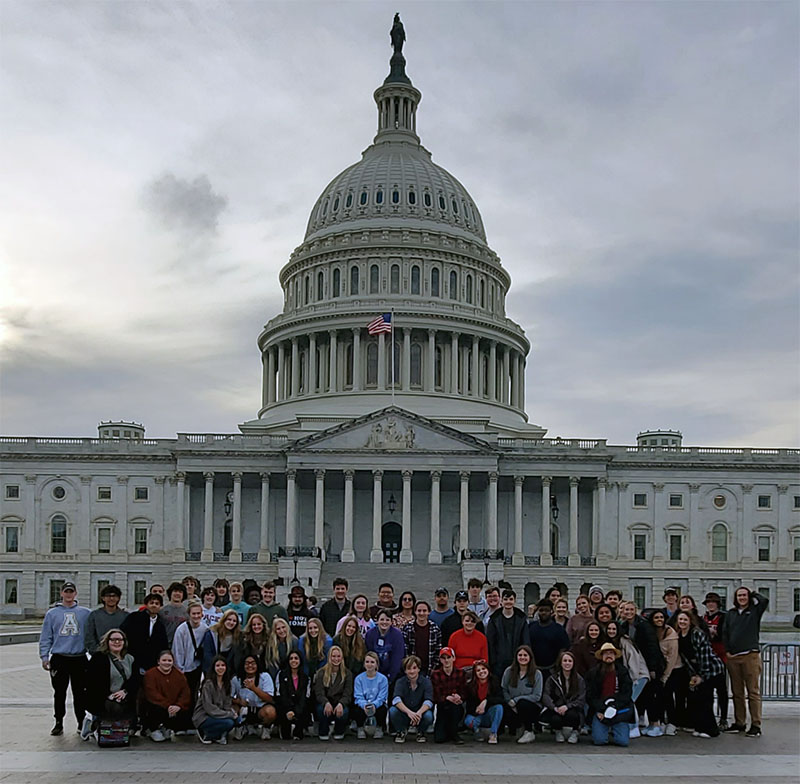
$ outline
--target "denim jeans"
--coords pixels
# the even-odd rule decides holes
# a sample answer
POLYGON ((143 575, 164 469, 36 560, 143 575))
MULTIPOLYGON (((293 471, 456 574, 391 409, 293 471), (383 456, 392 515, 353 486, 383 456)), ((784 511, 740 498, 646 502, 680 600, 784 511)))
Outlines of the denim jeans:
POLYGON ((486 711, 481 715, 467 715, 464 722, 466 726, 474 731, 482 727, 490 727, 491 734, 497 734, 503 718, 503 706, 498 704, 487 707, 486 711))
POLYGON ((203 735, 208 740, 217 740, 228 733, 234 727, 235 721, 233 718, 216 718, 210 717, 201 723, 199 728, 203 735))
MULTIPOLYGON (((389 719, 391 729, 395 732, 407 732, 410 726, 410 718, 403 712, 394 706, 389 708, 389 719)), ((432 710, 428 710, 422 716, 418 728, 418 732, 425 733, 432 724, 434 716, 432 710)))
POLYGON ((610 725, 603 722, 595 715, 592 721, 592 725, 591 730, 593 745, 608 745, 609 741, 609 735, 611 735, 611 740, 615 745, 622 746, 629 746, 629 738, 630 726, 627 721, 623 721, 610 725))
POLYGON ((337 717, 333 714, 327 717, 324 712, 324 705, 318 704, 316 710, 319 728, 319 736, 329 736, 331 721, 334 724, 333 735, 343 735, 348 726, 348 708, 343 706, 342 717, 337 717))

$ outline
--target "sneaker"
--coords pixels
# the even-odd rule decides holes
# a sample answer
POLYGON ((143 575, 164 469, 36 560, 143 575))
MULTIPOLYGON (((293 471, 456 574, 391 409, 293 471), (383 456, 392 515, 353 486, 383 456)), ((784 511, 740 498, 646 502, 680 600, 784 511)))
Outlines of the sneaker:
POLYGON ((399 731, 395 737, 395 743, 399 743, 400 744, 404 743, 406 739, 406 732, 404 731, 399 731))
POLYGON ((562 730, 556 730, 555 733, 555 742, 559 743, 563 743, 565 742, 565 738, 562 730))
POLYGON ((490 733, 488 740, 488 744, 493 745, 497 745, 498 743, 498 737, 496 733, 490 733))
POLYGON ((723 732, 727 731, 728 727, 728 722, 725 720, 721 719, 718 723, 718 729, 721 731, 719 732, 723 732))
POLYGON ((358 727, 356 733, 357 738, 360 739, 366 739, 366 732, 364 728, 365 727, 358 727))
POLYGON ((482 742, 486 739, 485 738, 483 734, 480 730, 481 729, 475 729, 473 735, 474 733, 474 738, 476 742, 482 742))
POLYGON ((93 720, 90 715, 86 715, 83 720, 81 725, 80 732, 80 736, 82 740, 87 741, 91 738, 92 732, 92 726, 93 720))
POLYGON ((57 719, 50 733, 53 736, 58 736, 63 735, 63 722, 57 719))
POLYGON ((227 745, 227 737, 224 733, 220 738, 216 739, 214 742, 220 745, 227 745))
POLYGON ((164 732, 165 737, 171 742, 176 742, 176 734, 173 730, 169 729, 165 729, 164 732))
POLYGON ((246 728, 244 725, 240 725, 233 728, 230 733, 232 739, 237 740, 242 740, 246 733, 246 728))
POLYGON ((641 733, 638 725, 634 725, 629 732, 629 739, 637 738, 641 737, 641 733))
POLYGON ((590 731, 589 727, 585 726, 580 728, 580 735, 589 735, 590 731))
POLYGON ((334 740, 343 740, 344 736, 343 732, 338 734, 334 734, 333 737, 334 740))
POLYGON ((318 736, 320 741, 329 741, 330 739, 330 735, 328 734, 319 734, 318 736))
POLYGON ((760 726, 753 725, 746 731, 745 736, 751 738, 760 736, 762 734, 760 726))
POLYGON ((316 724, 311 724, 308 728, 307 732, 310 737, 317 737, 318 735, 318 725, 316 724))
MULTIPOLYGON (((524 731, 523 733, 517 741, 518 744, 528 744, 534 742, 535 738, 535 733, 532 731, 524 731)), ((558 732, 555 738, 558 739, 558 732)), ((562 740, 563 742, 563 735, 562 740)))
POLYGON ((745 732, 746 728, 744 725, 734 723, 734 724, 729 725, 725 732, 729 734, 733 734, 741 732, 745 732))
POLYGON ((694 731, 693 736, 700 738, 709 739, 712 737, 707 733, 701 732, 695 732, 694 731))
POLYGON ((418 733, 416 739, 417 743, 425 743, 427 740, 425 733, 418 733))
POLYGON ((157 742, 162 742, 166 740, 166 737, 161 729, 157 729, 151 732, 150 739, 157 742))
POLYGON ((579 735, 576 730, 572 730, 567 740, 568 743, 573 744, 577 744, 579 739, 579 735))
POLYGON ((668 723, 665 728, 665 734, 668 736, 675 736, 677 733, 677 728, 672 724, 668 723))
POLYGON ((382 739, 384 736, 384 732, 382 728, 378 727, 377 726, 372 737, 375 739, 382 739))
POLYGON ((660 737, 664 736, 664 729, 659 726, 652 726, 647 729, 644 734, 649 737, 660 737))
POLYGON ((260 737, 262 741, 267 741, 271 739, 271 727, 267 726, 263 726, 261 730, 260 737))
POLYGON ((200 730, 198 730, 197 733, 197 737, 200 742, 206 745, 208 745, 212 743, 212 741, 204 736, 200 730))

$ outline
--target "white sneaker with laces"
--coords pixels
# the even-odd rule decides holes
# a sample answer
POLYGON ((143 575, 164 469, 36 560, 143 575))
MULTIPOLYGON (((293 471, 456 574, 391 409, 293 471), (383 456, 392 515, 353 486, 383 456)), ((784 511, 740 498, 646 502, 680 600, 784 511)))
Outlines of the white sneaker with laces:
POLYGON ((152 741, 158 742, 162 742, 166 740, 165 736, 161 729, 156 729, 151 732, 150 737, 152 741))
POLYGON ((518 744, 527 744, 531 743, 535 741, 535 736, 534 732, 530 731, 524 731, 523 733, 517 741, 518 744))
POLYGON ((271 739, 271 727, 267 726, 262 727, 260 736, 262 741, 267 741, 271 739))
POLYGON ((91 715, 86 714, 83 719, 80 731, 80 736, 82 740, 86 741, 90 739, 92 735, 92 727, 93 719, 91 715))
POLYGON ((632 738, 637 738, 641 737, 641 733, 639 728, 637 724, 630 729, 629 736, 629 738, 634 739, 632 738))
POLYGON ((674 724, 668 723, 665 728, 665 734, 669 736, 675 736, 677 733, 677 729, 674 724))
POLYGON ((375 730, 373 737, 375 739, 382 739, 384 736, 384 732, 382 728, 378 727, 375 730))
POLYGON ((364 727, 358 727, 357 730, 357 738, 360 739, 366 739, 366 733, 364 727))
POLYGON ((573 744, 577 744, 579 739, 579 735, 576 730, 572 730, 567 740, 568 743, 573 744))

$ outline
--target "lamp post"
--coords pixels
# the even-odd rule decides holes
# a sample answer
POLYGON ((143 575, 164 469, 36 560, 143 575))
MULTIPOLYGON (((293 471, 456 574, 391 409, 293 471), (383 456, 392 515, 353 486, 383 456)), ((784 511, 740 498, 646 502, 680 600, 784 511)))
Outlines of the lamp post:
POLYGON ((483 561, 484 561, 485 573, 483 585, 488 585, 490 581, 488 579, 488 570, 490 561, 489 552, 485 550, 483 561))
POLYGON ((300 582, 297 575, 298 561, 298 555, 297 548, 294 548, 293 557, 293 562, 294 572, 293 577, 291 581, 292 584, 298 583, 300 582))

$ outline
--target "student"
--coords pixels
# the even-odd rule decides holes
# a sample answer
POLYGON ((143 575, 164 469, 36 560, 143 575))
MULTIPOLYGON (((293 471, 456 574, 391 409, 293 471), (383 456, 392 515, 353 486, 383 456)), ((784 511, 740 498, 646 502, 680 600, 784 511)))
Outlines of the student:
POLYGON ((563 597, 554 602, 554 609, 553 620, 561 626, 566 629, 569 618, 569 605, 567 600, 563 597))
POLYGON ((530 645, 524 644, 518 647, 514 654, 512 663, 503 672, 501 686, 505 705, 504 714, 504 722, 513 732, 522 726, 523 732, 517 742, 522 745, 535 741, 534 725, 538 723, 541 710, 543 683, 543 678, 536 665, 530 645))
POLYGON ((229 609, 235 611, 239 619, 240 626, 244 626, 250 609, 250 605, 243 601, 243 595, 244 589, 241 582, 234 582, 229 584, 229 592, 230 602, 220 608, 224 611, 229 609))
POLYGON ((291 588, 286 610, 288 621, 293 634, 299 638, 306 632, 307 625, 309 618, 315 617, 307 607, 305 589, 299 585, 295 585, 291 588))
POLYGON ((648 717, 651 723, 646 732, 649 737, 658 737, 664 735, 675 736, 678 726, 685 722, 686 685, 688 688, 688 679, 684 678, 684 671, 678 648, 678 639, 676 631, 666 623, 665 613, 660 609, 653 612, 650 619, 655 631, 665 662, 664 672, 655 684, 654 694, 648 709, 648 717), (666 712, 667 726, 661 727, 666 712))
POLYGON ((402 632, 405 644, 405 656, 416 655, 421 661, 420 667, 422 674, 428 676, 439 664, 438 654, 441 647, 441 629, 429 621, 430 609, 429 603, 424 600, 420 600, 415 603, 413 611, 414 615, 414 620, 403 627, 402 632))
POLYGON ((588 594, 591 612, 594 614, 595 609, 604 602, 604 593, 602 589, 598 584, 590 587, 588 594))
POLYGON ((308 622, 306 632, 299 638, 298 647, 303 664, 304 671, 312 682, 316 673, 327 663, 329 651, 332 645, 332 639, 325 631, 319 618, 310 618, 308 622))
POLYGON ((152 592, 145 597, 145 610, 130 613, 120 627, 125 633, 128 640, 128 652, 133 655, 138 672, 142 675, 156 665, 161 651, 168 649, 168 644, 166 628, 159 614, 163 603, 161 595, 152 592))
POLYGON ((475 613, 480 620, 482 615, 487 611, 488 605, 485 599, 481 594, 483 583, 477 578, 471 578, 468 582, 467 586, 468 600, 467 608, 475 613))
POLYGON ((279 672, 287 666, 289 654, 293 651, 299 652, 298 641, 292 634, 287 621, 280 616, 276 616, 273 621, 272 628, 265 656, 265 667, 274 680, 279 672))
POLYGON ((622 652, 606 641, 595 654, 601 664, 590 671, 586 679, 587 702, 592 718, 591 732, 593 745, 608 745, 610 737, 615 746, 629 746, 629 721, 633 713, 631 697, 632 685, 627 669, 621 660, 622 652))
POLYGON ((110 629, 118 629, 129 613, 119 607, 121 596, 121 591, 116 585, 110 584, 102 588, 99 595, 102 606, 90 612, 86 622, 85 643, 87 652, 91 655, 98 651, 101 640, 110 629))
POLYGON ((458 728, 465 715, 466 695, 466 679, 463 671, 455 667, 455 651, 449 647, 443 647, 439 652, 440 667, 434 670, 431 675, 431 679, 433 690, 433 698, 436 709, 436 718, 434 728, 434 741, 439 744, 449 740, 458 745, 464 745, 458 733, 458 728))
POLYGON ((158 742, 173 738, 175 732, 188 730, 191 726, 191 694, 185 676, 174 667, 174 660, 171 651, 164 649, 157 658, 157 665, 151 668, 145 673, 143 681, 142 722, 144 729, 148 731, 152 740, 158 742))
POLYGON ((595 667, 597 663, 595 654, 599 649, 603 642, 603 632, 599 623, 592 619, 586 627, 584 636, 570 647, 570 650, 573 654, 575 662, 575 669, 581 676, 585 678, 589 671, 595 667))
POLYGON ((73 582, 65 581, 61 589, 61 601, 47 611, 44 619, 39 641, 39 652, 42 668, 49 672, 54 695, 54 712, 55 722, 50 734, 56 736, 63 734, 63 720, 66 713, 66 695, 68 686, 72 687, 73 705, 79 732, 82 728, 85 715, 84 700, 86 664, 85 632, 90 610, 77 604, 77 588, 73 582))
POLYGON ((750 713, 751 727, 745 732, 749 738, 761 736, 761 703, 760 680, 762 665, 760 654, 760 623, 769 603, 766 597, 741 585, 734 593, 734 606, 726 614, 723 632, 723 642, 727 652, 726 663, 727 670, 730 676, 734 707, 734 724, 726 731, 731 732, 744 732, 746 724, 745 695, 746 690, 750 713))
POLYGON ((139 676, 132 656, 127 653, 127 639, 120 629, 115 628, 106 632, 100 642, 87 667, 86 707, 97 721, 127 719, 133 721, 136 716, 136 701, 139 682, 139 676))
MULTIPOLYGON (((369 610, 367 597, 363 594, 358 594, 353 599, 351 605, 351 615, 357 619, 362 637, 366 638, 367 633, 370 629, 375 628, 375 622, 370 615, 369 610)), ((340 631, 344 621, 348 617, 347 615, 338 620, 336 624, 336 634, 340 631)))
POLYGON ((222 610, 214 604, 217 594, 213 586, 208 586, 201 591, 201 600, 203 608, 203 621, 209 629, 220 620, 222 616, 222 610))
POLYGON ((402 631, 404 626, 414 621, 414 608, 416 604, 416 597, 414 593, 410 591, 405 591, 400 595, 399 604, 399 611, 392 616, 392 622, 394 627, 402 631))
POLYGON ((503 717, 503 694, 498 679, 490 673, 488 665, 484 659, 474 662, 473 678, 467 685, 466 715, 464 720, 465 726, 473 731, 475 740, 481 741, 485 738, 480 730, 488 728, 489 732, 488 742, 493 745, 498 743, 498 733, 503 717))
POLYGON ((239 718, 241 722, 232 732, 233 737, 241 741, 250 727, 257 730, 257 725, 261 725, 261 740, 269 740, 271 735, 271 727, 275 723, 277 714, 274 703, 274 684, 270 674, 263 670, 263 666, 258 657, 248 653, 244 658, 241 673, 231 678, 231 691, 234 705, 239 706, 239 718))
POLYGON ((333 644, 339 646, 343 653, 347 669, 353 674, 354 678, 363 671, 365 656, 367 652, 365 643, 360 631, 358 621, 354 616, 347 616, 340 632, 333 639, 333 644))
POLYGON ((538 620, 529 622, 529 632, 530 642, 537 665, 542 671, 542 675, 546 679, 560 652, 570 647, 569 638, 564 628, 552 620, 552 602, 546 598, 538 604, 538 620))
POLYGON ((277 696, 277 704, 281 738, 285 740, 302 740, 304 736, 304 731, 309 725, 308 693, 309 687, 308 676, 302 671, 302 661, 299 653, 296 649, 290 651, 286 659, 286 666, 280 670, 278 677, 277 696))
POLYGON ((434 596, 434 608, 430 614, 430 620, 441 628, 444 621, 456 611, 449 606, 449 591, 444 586, 436 589, 434 596))
POLYGON ((391 618, 393 614, 388 610, 382 610, 378 613, 376 621, 377 626, 368 632, 365 641, 367 649, 375 651, 378 655, 380 662, 380 670, 387 678, 391 687, 399 676, 402 670, 402 663, 405 653, 405 643, 402 633, 392 626, 391 618))
POLYGON ((594 614, 595 618, 605 630, 606 625, 615 618, 614 612, 610 605, 609 605, 604 602, 594 608, 594 614))
POLYGON ((248 609, 248 617, 253 614, 257 613, 262 615, 271 629, 275 617, 281 617, 288 622, 288 615, 285 608, 275 601, 276 589, 275 585, 272 581, 268 581, 263 584, 261 592, 262 600, 248 609))
POLYGON ((167 602, 161 609, 159 614, 164 625, 167 634, 168 648, 172 646, 175 632, 178 626, 186 620, 188 616, 186 607, 184 603, 186 595, 186 590, 182 583, 178 582, 172 582, 167 589, 167 602))
MULTIPOLYGON (((346 667, 341 649, 333 645, 328 653, 327 661, 316 674, 314 678, 313 687, 316 704, 316 713, 319 727, 318 734, 320 740, 327 741, 330 737, 330 725, 333 721, 333 739, 342 740, 348 723, 349 709, 353 695, 353 676, 346 667)), ((320 629, 325 633, 320 623, 320 629)))
POLYGON ((507 667, 511 666, 514 660, 514 655, 520 646, 529 644, 529 636, 527 619, 524 613, 516 607, 516 594, 513 589, 504 589, 502 595, 502 603, 501 610, 492 616, 486 626, 486 633, 488 648, 488 660, 491 664, 492 672, 498 677, 502 677, 507 667))
POLYGON ((243 600, 251 607, 260 602, 262 598, 261 588, 255 580, 249 579, 243 580, 243 600))
MULTIPOLYGON (((351 604, 347 597, 347 593, 349 585, 347 580, 342 577, 338 577, 333 580, 333 597, 327 601, 323 603, 319 610, 319 618, 322 622, 326 632, 332 637, 339 631, 338 622, 343 618, 350 614, 351 604)), ((365 601, 365 605, 369 603, 365 601)), ((366 605, 362 614, 366 609, 366 605)))
POLYGON ((662 597, 665 603, 665 607, 661 609, 667 621, 678 611, 678 593, 677 588, 669 587, 665 589, 662 597))
POLYGON ((200 601, 200 597, 198 595, 200 588, 200 583, 195 577, 188 575, 181 581, 186 590, 186 603, 194 601, 200 601))
POLYGON ((270 633, 265 620, 262 616, 256 613, 249 616, 239 641, 240 653, 239 657, 243 663, 246 656, 256 656, 261 669, 266 669, 266 659, 269 643, 270 633))
POLYGON ((232 609, 224 610, 221 620, 205 633, 202 644, 203 652, 203 672, 208 673, 211 669, 214 657, 221 656, 229 662, 233 671, 241 667, 241 631, 238 613, 232 609))
MULTIPOLYGON (((719 659, 725 664, 727 659, 723 639, 725 614, 722 610, 722 598, 717 592, 708 592, 703 602, 706 611, 703 616, 703 620, 707 627, 712 649, 719 659)), ((717 697, 716 701, 720 716, 718 724, 720 731, 724 731, 728 729, 727 719, 729 698, 728 693, 726 671, 715 677, 713 687, 717 697)))
POLYGON ((588 596, 581 595, 577 597, 575 604, 575 612, 569 619, 565 627, 571 644, 575 644, 579 639, 585 635, 586 626, 594 619, 591 610, 588 596))
POLYGON ((456 631, 450 636, 449 645, 456 653, 455 667, 462 669, 468 669, 472 667, 475 661, 480 660, 487 661, 489 656, 487 639, 484 634, 475 629, 480 620, 475 612, 468 610, 462 617, 463 628, 456 631))
POLYGON ((636 711, 636 701, 640 697, 650 678, 648 669, 644 658, 629 637, 621 633, 620 625, 616 620, 612 620, 606 627, 605 634, 606 641, 610 642, 623 653, 622 660, 628 670, 632 683, 632 699, 634 706, 629 722, 630 726, 629 735, 631 739, 641 737, 638 722, 638 715, 636 711))
POLYGON ((377 615, 382 610, 389 610, 390 616, 395 614, 399 609, 395 603, 394 598, 394 591, 393 586, 389 583, 383 583, 379 586, 377 603, 370 608, 370 614, 373 620, 377 621, 377 615))
POLYGON ((574 655, 568 651, 563 651, 559 656, 551 676, 545 685, 542 700, 545 710, 542 715, 543 721, 547 721, 555 732, 555 742, 565 742, 564 728, 568 730, 567 742, 573 744, 577 743, 580 729, 584 724, 585 708, 585 680, 576 672, 574 655))
POLYGON ((216 591, 217 596, 215 602, 217 606, 221 607, 228 604, 230 600, 228 591, 229 587, 229 582, 223 578, 218 578, 214 581, 213 585, 216 591))
POLYGON ((383 737, 383 728, 386 724, 388 693, 389 686, 387 677, 378 671, 380 662, 376 653, 371 651, 366 653, 364 660, 364 671, 357 675, 354 680, 354 690, 352 716, 356 722, 358 739, 366 738, 365 723, 371 720, 371 724, 375 727, 373 737, 378 739, 383 737))
POLYGON ((621 591, 617 589, 612 589, 607 592, 604 602, 611 608, 614 619, 618 618, 618 609, 623 597, 621 591))
POLYGON ((484 592, 487 608, 479 617, 488 629, 488 623, 493 614, 501 609, 501 595, 499 586, 487 586, 484 592))
POLYGON ((194 600, 187 607, 188 616, 187 621, 180 625, 175 633, 172 648, 175 666, 182 672, 186 678, 193 698, 199 686, 203 670, 202 669, 203 651, 202 644, 208 629, 202 619, 203 615, 202 606, 198 601, 194 600))
POLYGON ((389 717, 390 725, 395 734, 395 743, 404 743, 409 727, 417 727, 417 742, 422 743, 426 741, 426 733, 433 723, 433 693, 430 679, 421 674, 419 657, 410 656, 403 659, 402 666, 404 674, 396 681, 389 717))
MULTIPOLYGON (((231 670, 224 656, 218 655, 213 658, 197 700, 192 717, 200 741, 205 744, 215 742, 222 745, 227 744, 227 735, 239 722, 238 709, 234 706, 231 690, 231 670)), ((235 611, 230 610, 225 613, 231 612, 236 616, 235 611)))
MULTIPOLYGON (((709 637, 709 631, 707 626, 699 613, 697 605, 693 597, 688 594, 682 594, 678 601, 678 610, 687 612, 694 616, 694 624, 699 628, 709 637)), ((677 613, 668 620, 670 625, 675 628, 676 617, 677 613)))
MULTIPOLYGON (((463 619, 464 615, 468 610, 469 597, 467 591, 460 590, 454 595, 455 612, 448 617, 441 625, 442 637, 442 643, 446 646, 450 645, 450 636, 456 631, 463 627, 463 619)), ((485 633, 485 628, 483 623, 479 622, 476 627, 477 631, 485 633)))

